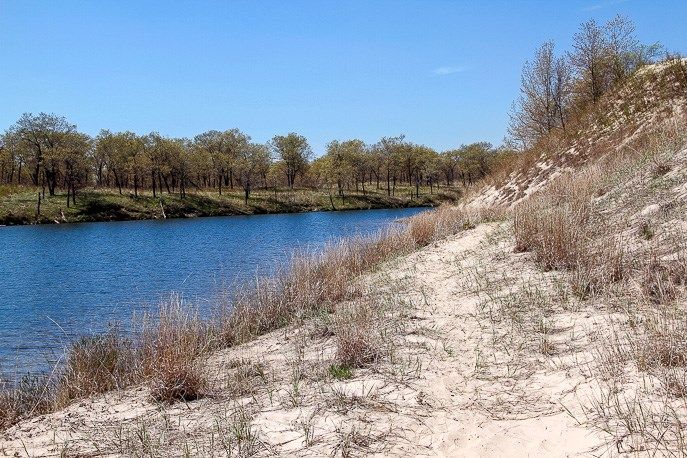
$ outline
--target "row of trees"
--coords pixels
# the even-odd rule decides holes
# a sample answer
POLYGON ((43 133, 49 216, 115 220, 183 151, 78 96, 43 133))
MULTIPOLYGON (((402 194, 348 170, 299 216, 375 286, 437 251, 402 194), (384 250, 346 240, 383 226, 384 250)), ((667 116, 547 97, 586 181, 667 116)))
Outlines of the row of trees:
POLYGON ((643 44, 636 38, 634 22, 621 15, 600 26, 594 19, 583 23, 573 38, 573 49, 557 57, 554 42, 546 41, 536 52, 533 60, 526 62, 522 72, 520 96, 512 108, 508 132, 512 140, 522 148, 528 148, 545 135, 555 129, 565 130, 567 121, 577 113, 596 102, 609 90, 625 80, 642 66, 651 63, 662 51, 660 44, 643 44))
POLYGON ((376 189, 385 189, 388 195, 395 195, 397 184, 402 183, 414 186, 416 196, 420 196, 420 186, 427 185, 432 193, 434 187, 443 184, 450 187, 458 180, 463 186, 487 175, 502 152, 494 149, 490 143, 484 142, 464 145, 457 149, 438 153, 429 147, 405 141, 403 136, 385 137, 372 146, 366 146, 361 140, 333 141, 328 144, 326 154, 313 161, 310 176, 318 186, 336 190, 342 198, 346 189, 366 192, 366 183, 376 189))
POLYGON ((241 188, 247 202, 253 189, 304 186, 326 189, 343 197, 347 190, 355 189, 364 193, 372 186, 394 196, 398 184, 412 185, 418 197, 421 186, 452 185, 458 181, 464 184, 471 183, 487 174, 498 153, 489 143, 477 143, 440 153, 428 147, 406 141, 403 136, 382 138, 377 144, 368 145, 360 140, 333 141, 327 145, 326 153, 315 159, 306 138, 295 133, 274 137, 266 144, 254 143, 249 136, 237 129, 205 132, 191 139, 169 138, 154 132, 148 135, 104 130, 93 138, 81 132, 63 117, 42 113, 37 115, 25 114, 0 137, 0 183, 32 184, 52 196, 58 187, 67 191, 67 204, 76 202, 76 190, 89 186, 117 189, 120 194, 125 190, 137 197, 141 189, 148 189, 156 196, 163 193, 178 194, 183 198, 189 190, 215 190, 219 195, 226 189, 241 188))

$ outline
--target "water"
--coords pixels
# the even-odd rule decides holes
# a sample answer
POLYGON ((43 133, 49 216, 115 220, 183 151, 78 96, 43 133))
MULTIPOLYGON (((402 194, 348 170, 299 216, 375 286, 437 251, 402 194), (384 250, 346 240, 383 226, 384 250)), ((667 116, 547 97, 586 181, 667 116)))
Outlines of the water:
POLYGON ((379 210, 220 217, 179 220, 90 223, 71 225, 0 227, 0 368, 13 372, 38 371, 50 366, 68 342, 79 336, 105 330, 109 323, 129 321, 133 312, 158 303, 174 292, 181 294, 184 300, 209 310, 220 291, 238 281, 266 273, 278 263, 287 260, 294 249, 316 250, 334 239, 360 234, 369 234, 398 219, 418 213, 421 209, 379 210))

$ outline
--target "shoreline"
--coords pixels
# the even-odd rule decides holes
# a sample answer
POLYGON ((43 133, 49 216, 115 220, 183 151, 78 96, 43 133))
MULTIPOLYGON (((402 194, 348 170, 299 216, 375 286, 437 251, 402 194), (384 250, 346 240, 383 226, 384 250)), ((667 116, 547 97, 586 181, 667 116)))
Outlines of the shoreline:
POLYGON ((333 207, 328 195, 317 191, 300 190, 295 194, 284 194, 277 197, 259 195, 251 199, 247 205, 232 195, 189 194, 183 199, 175 195, 166 195, 161 197, 120 195, 95 190, 83 193, 77 206, 66 209, 59 207, 63 196, 54 196, 43 200, 52 206, 36 220, 28 207, 26 199, 8 209, 10 203, 0 198, 0 227, 70 224, 104 222, 136 221, 234 216, 267 215, 320 212, 372 210, 411 208, 433 208, 445 203, 456 203, 460 198, 460 192, 453 190, 447 193, 426 194, 413 198, 383 195, 379 193, 355 194, 347 195, 342 203, 340 197, 335 197, 337 201, 333 207), (313 200, 324 200, 326 197, 326 203, 313 200))
MULTIPOLYGON (((196 362, 217 352, 246 344, 265 334, 289 327, 292 323, 324 313, 336 305, 354 298, 360 290, 359 279, 385 263, 411 253, 432 242, 461 231, 467 226, 465 222, 477 216, 447 207, 411 218, 405 230, 379 231, 360 240, 342 240, 323 251, 295 258, 275 276, 263 277, 236 293, 229 307, 205 321, 179 301, 171 301, 158 307, 158 312, 143 316, 140 324, 143 332, 130 341, 116 329, 78 340, 67 346, 63 363, 45 376, 32 380, 43 394, 38 405, 14 404, 13 399, 22 399, 23 383, 0 393, 0 406, 4 398, 7 408, 17 408, 0 417, 0 431, 20 421, 58 411, 82 399, 135 386, 166 383, 164 375, 168 369, 177 375, 196 370, 196 362), (112 367, 103 368, 100 359, 104 352, 112 358, 112 367)), ((167 402, 197 399, 176 393, 161 397, 167 402)))

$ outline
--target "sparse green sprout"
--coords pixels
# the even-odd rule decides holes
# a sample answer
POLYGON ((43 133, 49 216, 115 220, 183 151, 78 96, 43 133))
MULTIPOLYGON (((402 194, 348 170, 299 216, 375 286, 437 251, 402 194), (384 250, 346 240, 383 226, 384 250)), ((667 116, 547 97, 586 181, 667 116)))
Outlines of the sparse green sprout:
POLYGON ((334 379, 341 380, 347 380, 353 378, 353 371, 349 367, 341 365, 335 364, 331 364, 328 369, 329 373, 334 379))
POLYGON ((652 240, 655 235, 655 233, 650 223, 651 222, 646 221, 641 224, 640 229, 640 233, 642 237, 646 240, 652 240))

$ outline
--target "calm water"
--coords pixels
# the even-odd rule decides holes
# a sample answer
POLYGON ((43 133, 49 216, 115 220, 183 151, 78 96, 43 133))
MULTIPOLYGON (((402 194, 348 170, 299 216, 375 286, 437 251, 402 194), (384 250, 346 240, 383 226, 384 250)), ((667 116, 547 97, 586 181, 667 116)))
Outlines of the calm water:
POLYGON ((72 225, 0 227, 0 367, 10 372, 42 369, 60 353, 66 343, 76 336, 101 331, 114 322, 127 322, 133 311, 156 304, 174 292, 181 294, 184 300, 209 309, 221 290, 258 272, 269 273, 276 263, 284 261, 294 249, 317 249, 332 239, 373 232, 397 219, 417 213, 423 209, 379 210, 223 217, 180 220, 91 223, 72 225))

